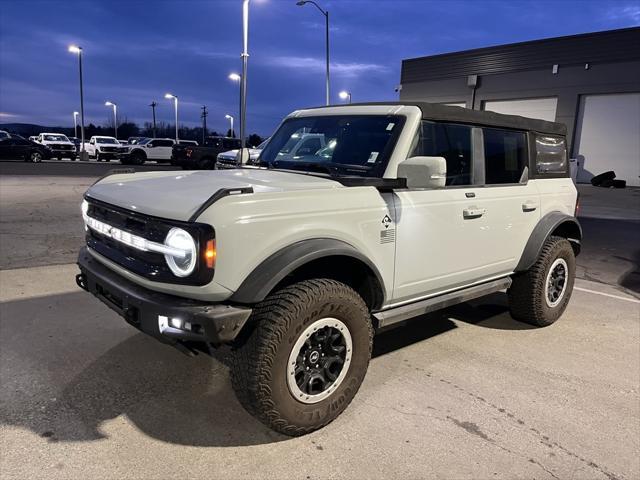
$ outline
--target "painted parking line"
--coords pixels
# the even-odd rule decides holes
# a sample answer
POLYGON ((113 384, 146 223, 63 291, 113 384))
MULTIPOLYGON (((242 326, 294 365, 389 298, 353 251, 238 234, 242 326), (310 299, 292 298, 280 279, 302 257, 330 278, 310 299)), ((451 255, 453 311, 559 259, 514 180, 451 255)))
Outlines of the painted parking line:
POLYGON ((574 287, 574 290, 600 295, 616 299, 626 301, 633 303, 640 304, 640 300, 635 299, 627 297, 620 296, 597 291, 580 287, 574 287))

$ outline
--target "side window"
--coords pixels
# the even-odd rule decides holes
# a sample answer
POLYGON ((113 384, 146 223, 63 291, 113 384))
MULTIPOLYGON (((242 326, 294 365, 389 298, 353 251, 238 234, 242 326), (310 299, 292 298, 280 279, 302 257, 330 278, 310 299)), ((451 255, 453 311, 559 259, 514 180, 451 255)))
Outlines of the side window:
POLYGON ((567 169, 567 162, 566 143, 564 138, 560 137, 545 135, 535 135, 535 152, 536 156, 535 161, 536 169, 536 173, 541 174, 551 174, 566 173, 567 169))
POLYGON ((154 141, 154 146, 159 147, 171 147, 173 146, 173 142, 169 140, 158 140, 154 141))
POLYGON ((421 135, 412 156, 437 156, 445 158, 447 166, 446 186, 471 185, 472 155, 471 127, 463 125, 427 122, 423 122, 421 135))
POLYGON ((527 164, 527 151, 526 134, 522 132, 489 128, 483 128, 484 143, 485 165, 485 183, 489 185, 494 184, 504 184, 519 183, 521 179, 524 169, 527 164))

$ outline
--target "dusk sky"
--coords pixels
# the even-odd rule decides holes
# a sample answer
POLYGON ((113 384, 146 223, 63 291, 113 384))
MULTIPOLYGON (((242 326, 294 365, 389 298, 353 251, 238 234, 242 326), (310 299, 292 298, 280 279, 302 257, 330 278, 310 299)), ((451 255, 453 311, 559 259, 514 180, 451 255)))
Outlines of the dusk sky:
MULTIPOLYGON (((72 112, 79 109, 77 57, 67 51, 68 44, 76 43, 84 48, 86 123, 105 124, 111 112, 104 104, 107 99, 117 103, 120 117, 142 124, 151 117, 150 101, 158 101, 157 120, 173 121, 172 103, 162 97, 169 91, 179 96, 181 124, 198 125, 201 104, 209 106, 209 128, 221 131, 227 128, 225 114, 237 115, 239 86, 226 78, 230 72, 240 71, 241 33, 241 0, 177 1, 112 0, 108 1, 57 1, 1 0, 0 5, 0 123, 35 123, 43 125, 72 126, 72 112)), ((351 90, 354 101, 397 100, 394 88, 399 82, 401 59, 556 36, 636 26, 640 24, 640 1, 515 1, 382 1, 316 0, 331 13, 332 101, 339 103, 338 91, 351 90)), ((294 0, 252 0, 250 8, 248 111, 247 131, 268 136, 286 113, 301 107, 324 104, 324 17, 311 5, 297 7, 294 0)))

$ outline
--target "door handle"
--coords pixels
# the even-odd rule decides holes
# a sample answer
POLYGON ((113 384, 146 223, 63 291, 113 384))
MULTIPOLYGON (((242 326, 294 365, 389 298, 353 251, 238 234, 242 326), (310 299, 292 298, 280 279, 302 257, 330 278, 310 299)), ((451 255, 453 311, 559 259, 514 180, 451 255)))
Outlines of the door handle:
POLYGON ((531 203, 523 203, 522 206, 522 211, 525 212, 535 211, 537 208, 537 204, 531 203))
POLYGON ((465 219, 469 219, 478 218, 482 216, 486 213, 486 209, 484 208, 469 208, 463 210, 463 216, 465 219))

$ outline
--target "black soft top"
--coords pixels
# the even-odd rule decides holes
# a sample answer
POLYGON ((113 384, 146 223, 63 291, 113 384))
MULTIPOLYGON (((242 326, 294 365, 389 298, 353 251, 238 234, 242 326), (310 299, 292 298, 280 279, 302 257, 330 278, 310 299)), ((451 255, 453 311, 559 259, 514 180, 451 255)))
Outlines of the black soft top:
POLYGON ((487 111, 474 110, 462 107, 415 101, 402 101, 400 102, 378 102, 350 104, 345 106, 385 105, 394 106, 416 106, 421 109, 423 119, 428 120, 443 121, 459 123, 532 131, 543 133, 566 136, 566 124, 535 119, 514 115, 508 115, 487 111))

